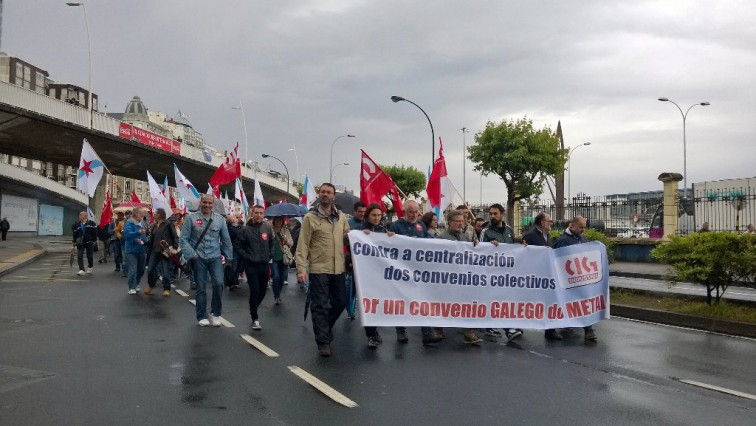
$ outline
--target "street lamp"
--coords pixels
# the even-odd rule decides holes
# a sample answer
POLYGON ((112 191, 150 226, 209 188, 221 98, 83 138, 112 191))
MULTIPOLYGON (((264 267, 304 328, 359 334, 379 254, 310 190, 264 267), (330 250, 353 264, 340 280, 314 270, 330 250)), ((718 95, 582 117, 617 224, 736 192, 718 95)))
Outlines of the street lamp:
POLYGON ((294 144, 292 144, 292 148, 288 149, 288 151, 293 151, 295 156, 296 172, 296 179, 298 179, 300 178, 299 169, 299 165, 297 152, 294 144))
POLYGON ((87 35, 88 51, 89 68, 88 87, 88 101, 89 123, 89 128, 91 129, 93 125, 93 108, 92 85, 92 62, 91 41, 87 15, 85 6, 84 2, 68 2, 65 4, 71 7, 77 7, 81 6, 83 10, 85 19, 85 23, 87 35))
POLYGON ((278 158, 274 156, 266 154, 262 154, 262 158, 272 158, 280 162, 283 166, 286 172, 287 180, 287 190, 286 195, 287 201, 288 201, 290 194, 289 195, 290 185, 290 181, 288 169, 283 161, 282 161, 278 158))
POLYGON ((232 109, 237 110, 241 110, 243 121, 244 132, 245 140, 245 169, 248 165, 248 134, 247 130, 245 114, 242 102, 240 101, 239 105, 237 106, 232 107, 232 109))
POLYGON ((587 146, 591 145, 591 142, 586 142, 582 144, 581 144, 570 149, 568 153, 568 194, 567 199, 568 197, 568 203, 571 203, 571 169, 572 171, 571 164, 571 156, 574 151, 579 148, 583 146, 587 146))
POLYGON ((410 103, 417 107, 425 116, 429 123, 431 129, 432 137, 432 150, 431 167, 433 166, 435 159, 435 137, 432 123, 426 112, 417 104, 409 100, 399 96, 391 96, 391 100, 395 103, 397 103, 401 101, 405 101, 410 103))
POLYGON ((686 199, 688 195, 687 172, 687 163, 686 140, 686 121, 688 113, 692 108, 699 105, 702 106, 708 106, 711 104, 708 102, 702 102, 691 105, 684 113, 678 104, 671 100, 665 97, 661 97, 657 100, 664 102, 670 102, 676 106, 680 112, 683 119, 683 132, 684 154, 684 168, 683 172, 684 182, 684 196, 686 199))
POLYGON ((459 130, 463 135, 463 160, 462 164, 463 174, 463 201, 465 202, 467 201, 466 196, 466 169, 465 165, 466 157, 466 133, 470 133, 468 128, 464 127, 459 130))
POLYGON ((356 136, 349 134, 345 135, 342 135, 336 138, 332 143, 330 153, 330 162, 329 166, 331 171, 331 173, 329 176, 329 182, 333 182, 333 174, 332 170, 336 167, 333 167, 333 149, 336 142, 340 139, 345 137, 349 138, 353 138, 356 136))
POLYGON ((350 164, 345 162, 344 163, 340 163, 334 166, 331 170, 331 181, 329 182, 333 183, 333 175, 336 168, 343 165, 344 166, 349 166, 350 164))

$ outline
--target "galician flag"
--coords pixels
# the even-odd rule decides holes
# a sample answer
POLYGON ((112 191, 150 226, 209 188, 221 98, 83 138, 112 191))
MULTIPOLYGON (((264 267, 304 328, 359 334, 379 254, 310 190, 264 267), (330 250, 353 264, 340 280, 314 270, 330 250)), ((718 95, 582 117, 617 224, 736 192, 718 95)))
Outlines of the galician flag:
POLYGON ((174 167, 176 186, 180 197, 186 200, 194 200, 200 198, 200 194, 194 186, 179 170, 174 162, 174 167))
POLYGON ((306 176, 305 181, 303 185, 303 191, 300 200, 300 204, 305 210, 309 210, 312 205, 314 204, 317 199, 317 194, 308 176, 306 176))
POLYGON ((172 211, 170 205, 162 191, 160 187, 156 182, 148 170, 147 175, 150 192, 151 203, 153 212, 157 211, 157 209, 162 208, 165 210, 167 216, 169 216, 172 211))
POLYGON ((428 202, 430 206, 437 215, 439 223, 443 223, 443 216, 441 213, 451 204, 453 192, 449 181, 443 152, 443 148, 440 136, 439 138, 439 157, 435 160, 434 165, 427 184, 426 191, 428 198, 428 202))
POLYGON ((241 182, 237 177, 235 185, 235 199, 240 201, 241 206, 242 210, 246 218, 247 214, 248 216, 248 211, 249 205, 244 191, 241 182))
POLYGON ((89 197, 93 197, 97 186, 102 177, 105 166, 86 139, 84 138, 79 167, 77 174, 77 189, 88 195, 89 197))

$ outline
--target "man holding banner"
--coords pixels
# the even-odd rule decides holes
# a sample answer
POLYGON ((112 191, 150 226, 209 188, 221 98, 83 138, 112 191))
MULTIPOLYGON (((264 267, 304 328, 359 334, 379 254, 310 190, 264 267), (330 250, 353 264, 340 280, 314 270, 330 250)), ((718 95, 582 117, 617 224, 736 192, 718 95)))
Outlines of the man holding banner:
POLYGON ((298 282, 304 284, 307 280, 307 269, 309 268, 309 286, 312 322, 319 355, 326 357, 331 355, 330 343, 333 339, 332 328, 346 307, 345 264, 344 241, 349 229, 346 217, 334 206, 335 188, 331 183, 322 183, 319 189, 317 202, 304 216, 296 253, 297 276, 298 282))

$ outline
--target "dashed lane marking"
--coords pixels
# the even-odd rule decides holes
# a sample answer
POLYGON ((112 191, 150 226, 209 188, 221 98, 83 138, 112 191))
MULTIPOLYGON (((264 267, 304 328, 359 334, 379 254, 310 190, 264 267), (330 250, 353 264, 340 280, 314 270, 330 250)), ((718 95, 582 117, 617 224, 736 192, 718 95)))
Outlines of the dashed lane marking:
MULTIPOLYGON (((225 319, 221 316, 222 317, 219 317, 221 321, 221 325, 228 328, 233 328, 236 326, 225 319)), ((187 300, 192 304, 196 306, 196 300, 192 299, 187 300)))
POLYGON ((337 391, 333 388, 307 372, 296 366, 288 366, 290 371, 321 392, 334 401, 340 404, 350 408, 358 407, 358 404, 337 391))
POLYGON ((674 378, 679 381, 686 384, 711 390, 735 396, 752 400, 756 400, 756 395, 751 394, 730 389, 696 381, 684 379, 674 378))
POLYGON ((280 355, 259 341, 247 334, 241 334, 240 337, 252 346, 256 348, 269 357, 277 357, 280 355))
POLYGON ((175 289, 175 292, 180 295, 184 297, 189 297, 189 295, 182 290, 180 289, 175 289))

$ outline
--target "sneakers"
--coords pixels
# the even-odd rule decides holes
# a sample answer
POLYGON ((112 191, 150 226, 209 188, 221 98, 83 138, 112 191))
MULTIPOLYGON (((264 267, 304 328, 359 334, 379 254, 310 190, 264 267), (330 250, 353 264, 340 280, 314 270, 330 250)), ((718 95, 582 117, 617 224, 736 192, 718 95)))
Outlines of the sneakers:
POLYGON ((275 298, 275 305, 280 305, 281 303, 281 299, 279 298, 275 298))
POLYGON ((406 331, 397 331, 397 342, 402 343, 408 343, 409 340, 406 331))
POLYGON ((86 274, 91 274, 92 270, 92 268, 91 267, 87 267, 86 270, 86 274))
POLYGON ((134 289, 129 289, 128 292, 129 295, 136 295, 137 293, 138 292, 134 289))
POLYGON ((464 340, 463 338, 464 343, 471 344, 479 344, 484 340, 478 336, 473 329, 465 329, 463 330, 464 340))
POLYGON ((117 266, 114 270, 114 272, 119 272, 122 270, 118 267, 117 266))
POLYGON ((80 271, 76 274, 79 276, 83 276, 85 275, 85 271, 83 270, 78 270, 80 271))
POLYGON ((261 330, 261 326, 259 320, 253 320, 252 323, 251 328, 254 330, 261 330))
POLYGON ((213 326, 216 327, 220 327, 221 325, 221 319, 219 316, 211 315, 211 321, 213 326))
POLYGON ((488 328, 484 330, 487 337, 496 338, 500 338, 502 337, 502 333, 499 330, 491 328, 488 328))
POLYGON ((140 287, 138 285, 135 289, 136 292, 139 292, 140 291, 140 287))
POLYGON ((432 330, 423 335, 422 342, 425 345, 441 342, 444 339, 433 330, 432 330))
POLYGON ((548 340, 554 340, 559 341, 563 340, 563 337, 561 333, 556 329, 547 329, 545 332, 545 338, 548 340))
POLYGON ((204 327, 210 326, 210 322, 208 319, 204 318, 198 321, 199 326, 204 327))
POLYGON ((585 334, 584 339, 587 341, 597 341, 597 336, 594 330, 589 330, 585 332, 585 334))
POLYGON ((506 336, 509 342, 517 339, 521 337, 523 333, 522 330, 518 329, 514 329, 510 328, 505 331, 506 336))
POLYGON ((162 295, 165 297, 171 296, 170 295, 170 290, 167 290, 167 289, 163 291, 162 295))
POLYGON ((321 344, 319 345, 318 346, 318 352, 321 357, 329 357, 331 354, 331 350, 329 345, 327 344, 321 344))
POLYGON ((146 295, 147 295, 151 294, 153 287, 148 286, 148 287, 145 288, 144 293, 146 295))
POLYGON ((368 338, 368 348, 374 349, 378 347, 381 344, 380 337, 376 338, 376 336, 372 336, 368 338))

